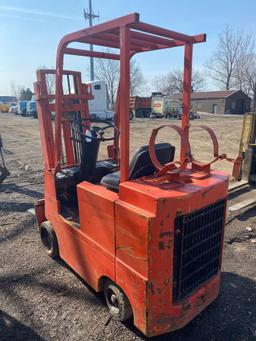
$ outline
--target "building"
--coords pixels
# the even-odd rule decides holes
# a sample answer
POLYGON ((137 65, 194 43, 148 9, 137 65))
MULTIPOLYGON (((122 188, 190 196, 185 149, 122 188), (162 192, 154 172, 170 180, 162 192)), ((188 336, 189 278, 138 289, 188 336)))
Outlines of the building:
POLYGON ((9 104, 13 102, 17 102, 17 98, 14 96, 0 96, 0 103, 7 103, 9 104))
MULTIPOLYGON (((250 97, 240 90, 231 90, 227 91, 219 91, 199 92, 195 92, 191 94, 191 104, 194 109, 200 112, 205 112, 215 114, 243 114, 250 110, 250 104, 251 100, 250 97)), ((177 93, 172 95, 173 100, 182 99, 182 93, 177 93)))

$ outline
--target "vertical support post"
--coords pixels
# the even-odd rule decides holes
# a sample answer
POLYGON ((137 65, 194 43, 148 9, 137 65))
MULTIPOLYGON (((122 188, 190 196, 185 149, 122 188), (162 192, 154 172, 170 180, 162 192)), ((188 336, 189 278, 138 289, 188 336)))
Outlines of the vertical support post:
MULTIPOLYGON (((116 96, 115 111, 115 115, 114 122, 116 127, 120 130, 120 80, 119 82, 116 96)), ((113 143, 114 159, 116 163, 119 163, 119 136, 116 136, 113 143)))
POLYGON ((120 100, 120 162, 120 181, 121 183, 129 179, 129 123, 129 106, 130 84, 130 32, 128 27, 122 26, 120 29, 120 94, 119 92, 120 100))
POLYGON ((62 84, 64 59, 63 50, 66 47, 64 46, 58 48, 57 54, 56 67, 56 77, 55 98, 55 168, 61 160, 61 129, 62 123, 61 125, 62 117, 62 106, 63 88, 62 84))
MULTIPOLYGON (((185 45, 184 62, 184 71, 183 88, 182 109, 182 128, 186 136, 188 137, 189 133, 190 110, 191 102, 191 92, 192 70, 192 60, 193 48, 193 44, 189 43, 185 45)), ((183 161, 185 157, 184 152, 183 146, 181 146, 181 151, 180 160, 183 161)))
POLYGON ((53 130, 51 121, 50 116, 49 107, 49 103, 47 97, 47 92, 45 78, 39 70, 37 73, 37 77, 38 81, 34 83, 34 88, 37 108, 39 124, 40 126, 40 136, 43 153, 45 169, 46 171, 54 167, 54 154, 52 148, 54 144, 53 130))

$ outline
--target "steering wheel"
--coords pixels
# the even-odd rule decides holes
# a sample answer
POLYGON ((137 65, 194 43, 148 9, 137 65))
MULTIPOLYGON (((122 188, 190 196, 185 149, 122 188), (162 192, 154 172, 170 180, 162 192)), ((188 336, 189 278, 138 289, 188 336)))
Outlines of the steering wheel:
POLYGON ((76 120, 72 122, 72 126, 75 132, 88 142, 91 141, 102 141, 100 142, 116 140, 115 139, 119 136, 119 130, 116 125, 109 121, 108 120, 91 117, 92 118, 83 118, 76 120), (105 131, 110 128, 114 128, 114 135, 109 137, 104 137, 105 131), (95 125, 96 126, 91 126, 91 123, 102 123, 106 125, 102 127, 95 125))

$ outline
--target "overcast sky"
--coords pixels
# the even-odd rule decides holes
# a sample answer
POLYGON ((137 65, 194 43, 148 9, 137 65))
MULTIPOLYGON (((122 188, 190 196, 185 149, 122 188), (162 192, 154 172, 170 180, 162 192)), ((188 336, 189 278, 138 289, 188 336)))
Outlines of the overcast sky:
MULTIPOLYGON (((50 67, 55 65, 56 48, 59 40, 66 34, 88 26, 83 17, 83 9, 88 7, 87 0, 0 0, 0 40, 1 44, 0 63, 0 95, 11 95, 11 82, 15 82, 16 86, 32 87, 35 77, 35 69, 43 65, 50 67)), ((256 0, 193 0, 128 0, 93 0, 93 7, 97 13, 99 9, 101 22, 133 12, 139 12, 143 21, 188 34, 207 33, 207 43, 197 45, 194 50, 194 68, 201 68, 216 47, 218 35, 227 25, 238 29, 242 29, 256 36, 256 24, 255 20, 256 6, 256 0)), ((182 66, 182 47, 145 54, 137 57, 145 78, 150 79, 171 69, 182 66)), ((88 62, 85 58, 78 61, 78 57, 73 57, 66 62, 68 67, 83 71, 84 81, 89 78, 88 69, 88 62)))

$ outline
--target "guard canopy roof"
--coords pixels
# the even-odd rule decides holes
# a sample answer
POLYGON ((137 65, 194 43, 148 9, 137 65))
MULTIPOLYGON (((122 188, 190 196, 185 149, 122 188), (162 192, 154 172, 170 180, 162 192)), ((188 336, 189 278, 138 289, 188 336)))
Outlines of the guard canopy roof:
MULTIPOLYGON (((81 55, 81 50, 70 48, 66 48, 67 45, 73 42, 77 42, 102 46, 110 48, 120 48, 120 27, 125 26, 130 27, 130 51, 133 55, 135 53, 180 46, 191 43, 191 44, 205 42, 206 40, 206 35, 202 34, 191 36, 145 23, 139 21, 139 13, 133 13, 89 28, 87 28, 64 36, 60 43, 59 48, 65 48, 64 53, 81 55)), ((118 55, 112 54, 113 59, 117 59, 118 55)))

